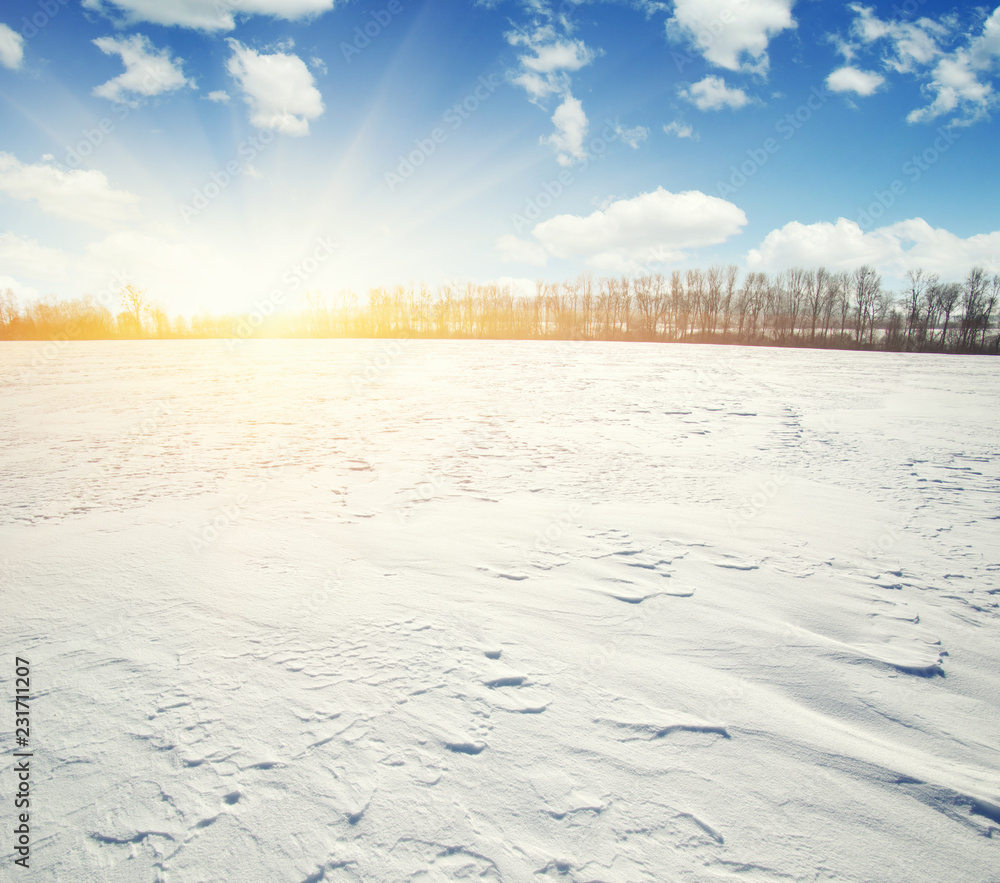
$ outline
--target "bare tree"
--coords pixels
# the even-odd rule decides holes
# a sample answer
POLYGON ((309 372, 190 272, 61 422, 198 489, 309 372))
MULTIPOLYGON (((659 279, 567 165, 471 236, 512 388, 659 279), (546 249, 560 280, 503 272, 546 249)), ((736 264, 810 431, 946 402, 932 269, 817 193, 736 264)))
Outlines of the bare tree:
POLYGON ((843 271, 835 276, 832 281, 835 300, 840 316, 840 335, 842 339, 845 336, 847 320, 851 309, 851 278, 849 273, 843 271))
POLYGON ((869 342, 873 336, 876 301, 881 289, 881 278, 871 265, 862 265, 855 270, 852 276, 852 286, 858 322, 857 333, 857 341, 861 344, 865 335, 865 330, 869 330, 869 342))
POLYGON ((162 304, 157 303, 146 306, 146 310, 152 325, 152 331, 155 337, 162 339, 167 338, 171 336, 171 325, 169 316, 162 304))
POLYGON ((963 349, 971 349, 980 333, 989 321, 984 311, 989 285, 989 278, 984 267, 977 266, 970 271, 966 279, 962 295, 963 316, 960 323, 959 340, 959 346, 963 349))
POLYGON ((670 293, 673 322, 673 339, 681 339, 686 331, 688 302, 680 271, 671 272, 670 283, 670 293))
POLYGON ((662 273, 657 273, 652 278, 652 294, 654 305, 654 325, 653 330, 655 338, 661 339, 667 335, 667 324, 670 306, 670 300, 667 293, 666 281, 662 273), (662 323, 663 331, 659 330, 662 323))
POLYGON ((805 281, 805 291, 806 305, 809 311, 811 320, 810 341, 815 341, 817 324, 824 304, 829 276, 828 270, 820 266, 814 273, 807 273, 805 281))
POLYGON ((767 321, 769 317, 771 321, 773 339, 780 340, 784 338, 788 323, 786 304, 787 294, 786 273, 779 271, 767 285, 761 311, 762 317, 761 325, 762 331, 766 336, 767 321))
POLYGON ((956 283, 930 285, 929 291, 933 292, 933 296, 938 312, 943 318, 943 325, 940 340, 940 348, 945 349, 947 345, 947 335, 951 316, 962 293, 962 286, 956 283))
POLYGON ((736 303, 739 268, 734 264, 730 264, 725 268, 724 287, 724 292, 722 304, 722 332, 724 336, 728 335, 729 330, 733 317, 733 313, 736 303))
POLYGON ((923 343, 927 332, 926 317, 922 315, 922 305, 925 304, 928 288, 938 282, 938 276, 934 274, 926 274, 922 268, 908 270, 905 274, 909 284, 905 293, 907 310, 906 323, 906 340, 909 348, 919 348, 923 343))
POLYGON ((141 336, 143 332, 143 319, 147 309, 146 292, 133 283, 128 283, 121 293, 123 313, 119 314, 119 324, 124 325, 123 332, 131 336, 141 336))
POLYGON ((13 324, 19 316, 19 312, 16 297, 12 289, 8 287, 0 292, 0 327, 7 328, 13 324))
POLYGON ((789 337, 794 340, 797 321, 809 288, 814 286, 815 278, 812 273, 796 266, 787 272, 787 321, 789 337))
POLYGON ((765 307, 770 286, 767 275, 762 272, 753 272, 746 275, 741 301, 741 323, 740 332, 743 339, 749 342, 757 338, 759 318, 765 307))
POLYGON ((1000 300, 1000 274, 995 274, 991 277, 989 292, 984 297, 984 305, 983 310, 984 320, 982 326, 982 336, 980 344, 980 348, 985 352, 987 347, 987 334, 992 318, 993 312, 1000 300))
POLYGON ((688 316, 690 324, 690 333, 694 335, 696 327, 700 327, 702 316, 704 289, 704 273, 699 269, 688 269, 685 275, 685 283, 688 305, 688 316))
POLYGON ((717 265, 712 265, 705 275, 705 288, 702 300, 701 319, 701 325, 703 333, 714 335, 718 323, 720 307, 722 303, 723 269, 717 265))

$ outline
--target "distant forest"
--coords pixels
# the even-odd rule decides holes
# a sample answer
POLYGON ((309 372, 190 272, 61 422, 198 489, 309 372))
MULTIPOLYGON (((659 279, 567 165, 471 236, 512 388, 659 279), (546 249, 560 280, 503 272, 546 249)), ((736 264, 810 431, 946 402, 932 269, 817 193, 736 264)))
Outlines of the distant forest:
POLYGON ((897 293, 883 288, 881 277, 870 265, 840 273, 796 268, 775 274, 748 272, 742 277, 736 265, 651 275, 594 278, 588 274, 563 283, 537 282, 534 295, 517 294, 498 284, 453 286, 373 288, 364 301, 350 291, 331 297, 307 291, 298 309, 286 309, 281 290, 259 299, 249 313, 171 317, 136 285, 126 285, 118 294, 61 301, 50 298, 20 306, 10 290, 0 292, 0 339, 25 340, 235 338, 400 338, 625 340, 998 354, 1000 335, 994 316, 1000 295, 1000 276, 975 266, 962 282, 942 282, 936 275, 913 269, 906 274, 906 287, 897 293), (119 300, 115 312, 106 304, 119 300))

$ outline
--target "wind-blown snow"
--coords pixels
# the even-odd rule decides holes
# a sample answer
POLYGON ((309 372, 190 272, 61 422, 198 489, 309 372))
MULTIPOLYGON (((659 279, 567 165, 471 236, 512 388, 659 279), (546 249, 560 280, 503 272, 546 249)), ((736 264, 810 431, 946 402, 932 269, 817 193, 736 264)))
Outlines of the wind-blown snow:
MULTIPOLYGON (((999 363, 981 358, 606 343, 369 341, 6 343, 1 349, 0 620, 5 695, 12 696, 13 655, 30 658, 33 684, 32 881, 613 881, 995 881, 1000 867, 1000 454, 999 363)), ((0 721, 2 794, 12 784, 13 711, 0 721)), ((14 808, 4 799, 0 824, 9 833, 14 808)))

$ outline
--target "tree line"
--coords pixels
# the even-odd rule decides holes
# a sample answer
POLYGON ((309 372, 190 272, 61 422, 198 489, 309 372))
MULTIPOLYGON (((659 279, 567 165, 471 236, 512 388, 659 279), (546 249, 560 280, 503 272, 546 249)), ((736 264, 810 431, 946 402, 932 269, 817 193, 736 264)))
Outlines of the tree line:
POLYGON ((282 311, 262 301, 249 314, 170 316, 137 286, 128 284, 121 292, 121 311, 114 313, 91 296, 70 300, 42 299, 21 307, 10 290, 0 292, 0 339, 77 339, 313 337, 391 337, 661 341, 998 354, 1000 335, 995 317, 1000 296, 1000 276, 978 266, 971 269, 963 282, 947 282, 921 269, 907 271, 902 291, 886 290, 877 271, 867 264, 849 272, 796 268, 772 274, 753 271, 742 274, 733 264, 670 273, 594 278, 590 273, 562 283, 536 282, 534 294, 520 294, 501 284, 443 285, 432 291, 424 285, 371 288, 363 300, 350 290, 333 296, 307 291, 299 309, 282 311))

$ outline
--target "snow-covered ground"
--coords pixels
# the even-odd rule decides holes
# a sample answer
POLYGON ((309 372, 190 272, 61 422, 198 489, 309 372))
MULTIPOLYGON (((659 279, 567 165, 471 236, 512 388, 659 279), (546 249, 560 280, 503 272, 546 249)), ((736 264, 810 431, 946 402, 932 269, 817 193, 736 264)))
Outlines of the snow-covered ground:
POLYGON ((19 881, 332 881, 1000 881, 1000 363, 998 359, 610 343, 363 341, 151 342, 7 344, 0 347, 0 584, 3 693, 12 696, 15 654, 30 659, 33 694, 32 870, 12 867, 13 701, 0 722, 0 877, 19 881))

